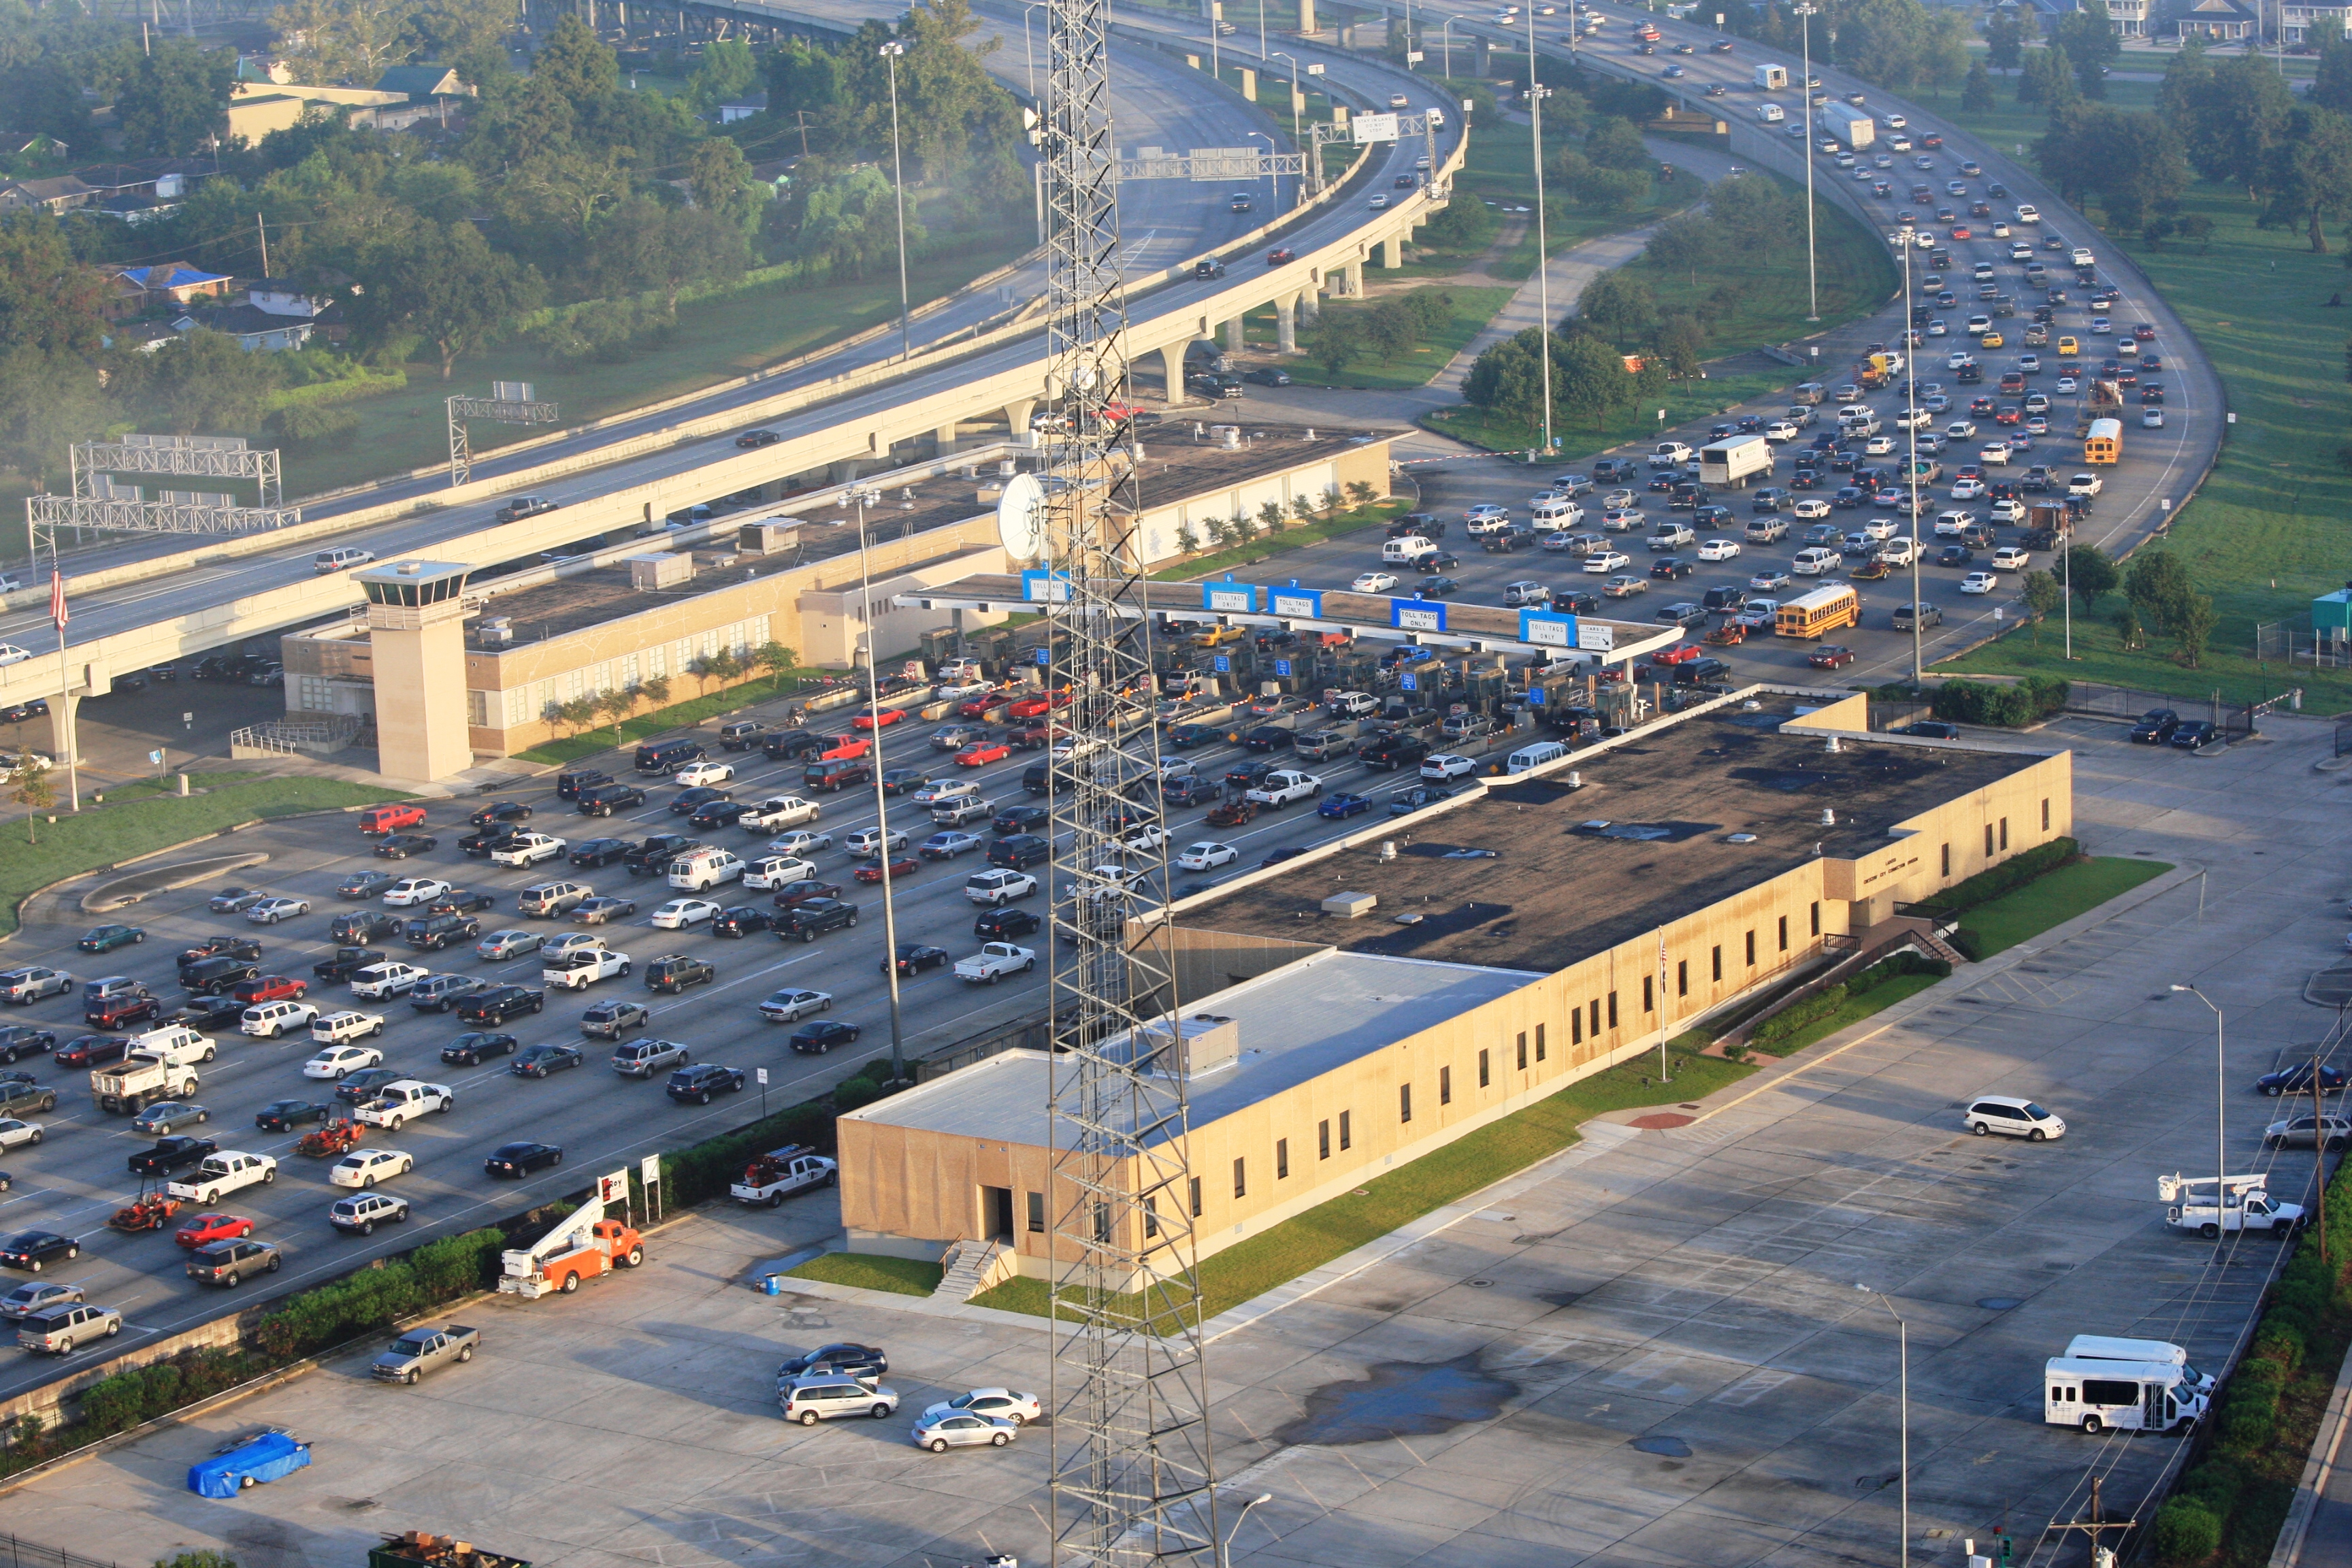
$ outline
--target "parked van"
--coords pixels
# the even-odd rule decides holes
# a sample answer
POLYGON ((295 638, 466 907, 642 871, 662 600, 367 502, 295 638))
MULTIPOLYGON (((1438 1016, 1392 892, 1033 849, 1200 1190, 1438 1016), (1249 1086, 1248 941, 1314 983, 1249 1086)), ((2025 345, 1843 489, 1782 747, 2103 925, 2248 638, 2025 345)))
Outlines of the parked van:
POLYGON ((706 848, 673 860, 668 864, 667 879, 670 887, 692 892, 698 892, 718 885, 739 879, 744 872, 744 862, 733 853, 723 849, 706 848))
POLYGON ((551 918, 567 912, 594 894, 591 885, 564 880, 541 884, 527 888, 518 896, 517 910, 526 917, 551 918))
POLYGON ((1555 740, 1532 743, 1512 752, 1507 759, 1507 773, 1513 775, 1520 774, 1566 757, 1569 753, 1566 746, 1555 740))
POLYGON ((2073 1337, 2064 1351, 2064 1358, 2075 1360, 2114 1361, 2175 1365, 2180 1370, 2187 1383, 2200 1393, 2210 1394, 2217 1377, 2190 1366, 2184 1348, 2166 1342, 2083 1334, 2073 1337))
POLYGON ((314 557, 314 574, 328 574, 374 561, 377 557, 371 552, 354 547, 343 547, 318 552, 314 557))
POLYGON ((2205 1412, 2206 1395, 2193 1387, 2183 1366, 2170 1362, 2150 1363, 2056 1357, 2045 1363, 2044 1424, 2074 1426, 2090 1435, 2107 1430, 2170 1431, 2194 1422, 2205 1412))
POLYGON ((1412 534, 1387 541, 1382 546, 1381 560, 1384 564, 1407 564, 1437 548, 1431 541, 1418 534, 1412 534))
POLYGON ((805 767, 802 783, 804 790, 824 792, 837 792, 846 787, 871 782, 871 767, 862 760, 837 758, 816 762, 805 767))
POLYGON ((646 773, 667 774, 692 763, 704 760, 708 753, 700 742, 690 739, 678 738, 640 746, 636 751, 635 763, 636 771, 646 773))

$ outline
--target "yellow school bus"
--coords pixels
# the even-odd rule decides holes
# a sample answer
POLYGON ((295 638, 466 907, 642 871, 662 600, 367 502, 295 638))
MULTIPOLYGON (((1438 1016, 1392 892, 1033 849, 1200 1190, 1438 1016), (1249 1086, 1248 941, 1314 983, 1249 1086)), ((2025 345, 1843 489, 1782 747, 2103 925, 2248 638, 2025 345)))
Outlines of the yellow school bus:
POLYGON ((1845 584, 1821 586, 1780 605, 1775 618, 1775 635, 1811 639, 1859 623, 1859 598, 1854 589, 1845 584))

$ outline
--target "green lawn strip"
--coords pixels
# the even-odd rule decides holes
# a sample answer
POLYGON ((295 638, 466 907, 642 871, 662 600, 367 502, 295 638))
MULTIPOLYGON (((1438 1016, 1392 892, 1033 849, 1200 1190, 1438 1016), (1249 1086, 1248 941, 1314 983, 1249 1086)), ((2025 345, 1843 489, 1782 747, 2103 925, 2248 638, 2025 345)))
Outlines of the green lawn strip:
MULTIPOLYGON (((1297 380, 1318 385, 1359 389, 1402 389, 1426 384, 1464 347, 1479 333, 1517 291, 1509 287, 1455 287, 1445 288, 1452 300, 1452 311, 1444 329, 1435 336, 1421 338, 1399 358, 1363 358, 1350 363, 1337 378, 1331 376, 1311 357, 1297 362, 1292 370, 1297 380)), ((1271 305, 1246 316, 1245 331, 1269 342, 1275 340, 1276 321, 1271 305)))
POLYGON ((2169 864, 2139 858, 2114 857, 2074 861, 2040 878, 2026 886, 1970 909, 1962 917, 1961 937, 1971 939, 1964 948, 1972 958, 1985 959, 2084 913, 2173 868, 2169 864))
POLYGON ((1792 1055, 1830 1036, 1937 983, 1943 976, 1923 973, 1896 976, 1859 995, 1849 995, 1832 1013, 1786 1036, 1752 1045, 1751 1050, 1779 1058, 1792 1055))
MULTIPOLYGON (((1900 272, 1883 238, 1824 199, 1817 199, 1816 247, 1821 321, 1812 322, 1806 257, 1801 236, 1766 257, 1743 257, 1736 275, 1740 292, 1728 309, 1707 322, 1708 353, 1721 356, 1813 335, 1878 310, 1900 288, 1900 272)), ((1703 269, 1696 275, 1636 260, 1629 270, 1651 285, 1662 313, 1698 309, 1726 279, 1703 269)))
POLYGON ((935 1290, 944 1274, 941 1264, 909 1258, 850 1252, 825 1253, 788 1271, 790 1276, 866 1289, 915 1296, 929 1296, 935 1290))
POLYGON ((406 798, 399 792, 323 778, 248 776, 191 798, 160 797, 113 802, 75 815, 60 810, 56 824, 17 818, 0 826, 0 933, 16 930, 21 902, 41 888, 247 822, 406 798), (26 843, 28 826, 37 841, 26 843))
MULTIPOLYGON (((1751 373, 1670 384, 1662 403, 1620 409, 1596 431, 1589 421, 1570 424, 1563 418, 1555 425, 1555 460, 1583 457, 1630 441, 1648 438, 1654 431, 1715 414, 1792 384, 1801 373, 1791 370, 1751 373), (1665 422, 1656 418, 1661 405, 1667 411, 1665 422)), ((1540 447, 1541 430, 1465 406, 1427 415, 1422 422, 1441 434, 1498 452, 1540 447)))
MULTIPOLYGON (((84 789, 94 796, 101 793, 109 803, 121 803, 156 795, 177 796, 177 779, 168 774, 164 778, 141 777, 116 783, 93 784, 86 769, 84 789)), ((188 775, 192 791, 216 789, 263 775, 239 771, 236 772, 190 772, 188 775)))
POLYGON ((1213 554, 1191 558, 1180 564, 1152 573, 1153 581, 1192 581, 1226 571, 1236 571, 1293 550, 1333 537, 1378 526, 1411 509, 1412 502, 1409 498, 1395 497, 1345 512, 1335 518, 1307 524, 1289 523, 1278 536, 1213 554))
MULTIPOLYGON (((1364 1246, 1445 1205, 1454 1203, 1578 1142, 1580 1125, 1601 1112, 1700 1099, 1754 1070, 1719 1058, 1678 1057, 1672 1084, 1658 1084, 1654 1062, 1646 1057, 1591 1077, 1400 1167, 1369 1178, 1357 1193, 1327 1202, 1209 1258, 1200 1268, 1201 1313, 1208 1319, 1364 1246)), ((975 1297, 974 1304, 1043 1315, 1048 1307, 1046 1283, 1024 1276, 975 1297)))
MULTIPOLYGON (((795 693, 798 685, 788 679, 780 687, 767 676, 759 676, 740 684, 622 721, 620 727, 622 744, 678 728, 686 728, 752 704, 795 693)), ((615 747, 609 721, 571 736, 555 739, 512 754, 520 761, 556 764, 570 763, 615 747)))

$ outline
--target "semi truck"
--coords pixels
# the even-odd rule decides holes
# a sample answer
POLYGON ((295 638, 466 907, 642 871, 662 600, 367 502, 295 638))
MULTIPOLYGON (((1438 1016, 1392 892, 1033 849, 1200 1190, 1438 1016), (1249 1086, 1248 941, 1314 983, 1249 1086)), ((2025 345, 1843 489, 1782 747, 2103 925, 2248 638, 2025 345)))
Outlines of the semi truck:
POLYGON ((1745 487, 1757 475, 1769 476, 1774 466, 1769 444, 1760 434, 1738 437, 1707 444, 1699 449, 1700 483, 1708 488, 1745 487))
POLYGON ((507 1249, 502 1255, 499 1292, 536 1300, 549 1293, 574 1293, 583 1279, 598 1278, 616 1268, 635 1267, 644 1260, 640 1232, 624 1221, 605 1218, 607 1200, 627 1192, 626 1172, 600 1179, 597 1194, 592 1195, 530 1248, 507 1249))
POLYGON ((1872 146, 1875 140, 1875 122, 1869 114, 1848 104, 1833 102, 1821 106, 1816 111, 1815 123, 1826 134, 1833 137, 1850 150, 1858 152, 1872 146))

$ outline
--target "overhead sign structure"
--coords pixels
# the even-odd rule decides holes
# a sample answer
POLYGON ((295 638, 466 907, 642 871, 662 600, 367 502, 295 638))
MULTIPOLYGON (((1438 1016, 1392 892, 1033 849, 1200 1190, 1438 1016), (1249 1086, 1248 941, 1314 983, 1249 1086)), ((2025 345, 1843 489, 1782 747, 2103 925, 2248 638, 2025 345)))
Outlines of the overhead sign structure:
POLYGON ((1391 599, 1391 625, 1400 629, 1423 632, 1443 632, 1446 630, 1446 603, 1442 601, 1391 599))
POLYGON ((1041 569, 1024 570, 1021 574, 1024 601, 1067 603, 1071 596, 1071 587, 1067 574, 1041 569))
POLYGON ((1203 583, 1203 608, 1210 611, 1254 614, 1260 610, 1259 591, 1255 585, 1236 582, 1230 577, 1223 580, 1203 583))
POLYGON ((1323 616, 1322 591, 1298 588, 1295 583, 1288 587, 1269 589, 1268 594, 1270 613, 1279 616, 1312 619, 1319 619, 1323 616))
POLYGON ((1398 141, 1399 137, 1398 115, 1392 112, 1358 114, 1350 118, 1350 126, 1353 142, 1360 144, 1398 141))
POLYGON ((1219 182, 1245 181, 1263 177, 1263 151, 1255 147, 1223 148, 1193 148, 1189 153, 1190 178, 1196 182, 1219 182))

